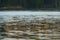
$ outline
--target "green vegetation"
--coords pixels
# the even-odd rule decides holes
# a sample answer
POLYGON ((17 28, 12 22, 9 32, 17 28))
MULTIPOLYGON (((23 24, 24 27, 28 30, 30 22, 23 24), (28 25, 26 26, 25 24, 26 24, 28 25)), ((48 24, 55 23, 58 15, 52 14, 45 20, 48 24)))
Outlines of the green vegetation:
POLYGON ((14 7, 18 7, 16 6, 26 9, 35 9, 48 8, 59 8, 60 7, 59 3, 60 5, 60 0, 0 0, 0 7, 9 7, 13 6, 14 7))

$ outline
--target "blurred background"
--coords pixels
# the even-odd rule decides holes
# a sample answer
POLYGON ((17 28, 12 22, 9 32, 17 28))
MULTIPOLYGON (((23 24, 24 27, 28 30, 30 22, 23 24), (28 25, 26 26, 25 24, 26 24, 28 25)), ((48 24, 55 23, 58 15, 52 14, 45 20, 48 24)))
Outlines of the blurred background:
POLYGON ((60 10, 60 0, 0 0, 0 10, 51 10, 49 11, 54 10, 60 10))

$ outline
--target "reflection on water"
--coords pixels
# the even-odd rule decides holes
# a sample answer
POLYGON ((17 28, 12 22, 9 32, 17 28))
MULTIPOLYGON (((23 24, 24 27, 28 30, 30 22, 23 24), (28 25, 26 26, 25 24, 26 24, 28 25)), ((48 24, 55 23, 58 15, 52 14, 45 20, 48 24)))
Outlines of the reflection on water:
POLYGON ((38 16, 34 15, 36 16, 32 15, 28 15, 30 16, 24 15, 23 16, 21 15, 22 16, 16 15, 14 16, 1 16, 0 19, 0 39, 3 40, 60 40, 60 17, 57 16, 59 15, 55 16, 50 17, 52 16, 46 16, 36 15, 38 16))

